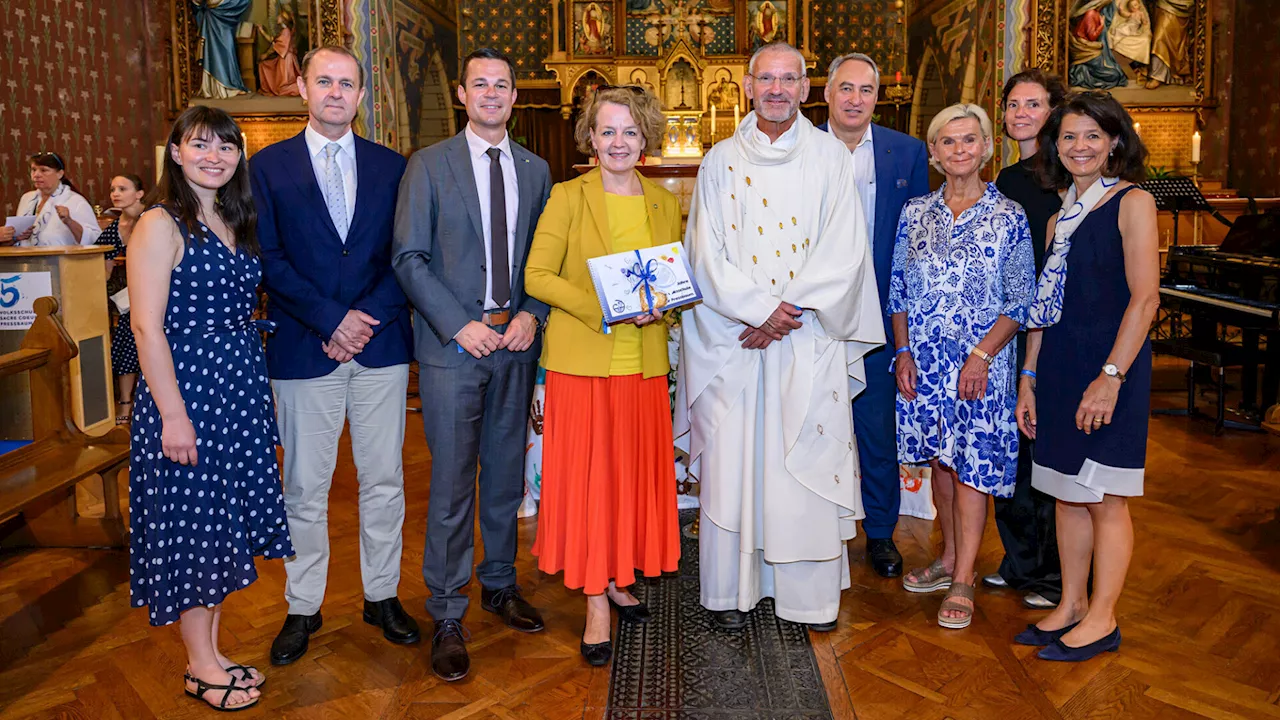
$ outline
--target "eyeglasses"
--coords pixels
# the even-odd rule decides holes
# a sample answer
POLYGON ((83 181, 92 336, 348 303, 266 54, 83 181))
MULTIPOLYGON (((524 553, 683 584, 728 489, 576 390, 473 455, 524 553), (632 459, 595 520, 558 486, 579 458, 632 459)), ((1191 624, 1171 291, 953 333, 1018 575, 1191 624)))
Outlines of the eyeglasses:
POLYGON ((36 164, 48 164, 43 161, 47 160, 51 160, 57 164, 56 170, 65 170, 65 164, 61 157, 55 152, 51 151, 41 150, 30 156, 29 161, 34 162, 38 160, 42 161, 36 164))
POLYGON ((805 77, 792 74, 788 74, 781 76, 775 76, 767 74, 757 76, 748 74, 749 77, 753 77, 757 83, 768 88, 776 83, 774 82, 780 82, 783 88, 790 89, 796 87, 805 77))

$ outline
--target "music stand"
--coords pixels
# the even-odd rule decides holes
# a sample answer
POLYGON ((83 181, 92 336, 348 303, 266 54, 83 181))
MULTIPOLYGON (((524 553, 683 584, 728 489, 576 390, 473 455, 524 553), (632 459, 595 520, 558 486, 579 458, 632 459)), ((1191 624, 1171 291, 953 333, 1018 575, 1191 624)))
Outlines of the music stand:
POLYGON ((1174 225, 1173 246, 1178 246, 1179 211, 1201 211, 1214 212, 1212 207, 1203 196, 1191 178, 1183 177, 1150 179, 1140 183, 1139 187, 1147 191, 1154 197, 1158 210, 1166 210, 1172 212, 1174 225))

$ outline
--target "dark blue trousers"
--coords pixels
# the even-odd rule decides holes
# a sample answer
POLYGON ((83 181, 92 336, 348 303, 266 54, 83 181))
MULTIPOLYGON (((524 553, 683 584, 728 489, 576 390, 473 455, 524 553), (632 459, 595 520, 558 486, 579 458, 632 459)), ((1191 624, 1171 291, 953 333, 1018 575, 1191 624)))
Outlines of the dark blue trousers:
POLYGON ((899 469, 897 453, 895 410, 896 384, 894 376, 888 371, 893 352, 890 346, 884 346, 863 357, 867 376, 867 388, 853 399, 853 418, 862 476, 861 489, 866 516, 863 522, 863 530, 868 539, 891 539, 898 518, 901 499, 899 469))

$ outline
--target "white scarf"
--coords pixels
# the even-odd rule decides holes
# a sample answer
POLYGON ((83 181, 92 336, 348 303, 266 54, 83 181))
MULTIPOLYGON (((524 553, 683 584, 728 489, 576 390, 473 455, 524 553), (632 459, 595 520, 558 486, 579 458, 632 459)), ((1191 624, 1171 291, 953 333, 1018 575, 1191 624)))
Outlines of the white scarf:
POLYGON ((1071 236, 1105 194, 1119 182, 1118 178, 1099 177, 1077 201, 1077 189, 1074 183, 1068 188, 1055 228, 1054 238, 1045 261, 1044 268, 1038 282, 1036 295, 1030 307, 1027 328, 1044 328, 1056 324, 1061 318, 1067 273, 1067 259, 1071 244, 1071 236))

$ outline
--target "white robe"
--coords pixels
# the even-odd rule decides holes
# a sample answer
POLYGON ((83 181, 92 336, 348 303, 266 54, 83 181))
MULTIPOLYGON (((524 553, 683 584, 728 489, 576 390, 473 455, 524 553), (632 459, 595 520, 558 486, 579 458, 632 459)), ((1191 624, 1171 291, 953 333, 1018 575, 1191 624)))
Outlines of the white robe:
POLYGON ((716 527, 702 526, 703 603, 711 610, 751 609, 762 596, 776 597, 778 615, 801 622, 833 621, 841 586, 848 586, 845 542, 855 535, 855 520, 863 516, 850 401, 866 385, 861 356, 885 341, 873 265, 850 154, 836 137, 816 130, 803 116, 773 144, 757 127, 754 112, 746 115, 734 136, 713 146, 702 163, 690 212, 685 246, 705 301, 684 314, 675 421, 677 437, 689 432, 690 462, 700 460, 703 517, 716 527), (782 300, 803 308, 802 327, 763 350, 744 350, 737 336, 748 326, 761 326, 782 300), (829 563, 825 578, 794 594, 777 585, 799 578, 813 578, 811 570, 784 564, 829 563), (727 542, 736 542, 740 556, 735 563, 722 551, 727 542), (736 585, 736 598, 725 598, 725 585, 736 585))

